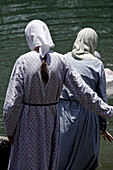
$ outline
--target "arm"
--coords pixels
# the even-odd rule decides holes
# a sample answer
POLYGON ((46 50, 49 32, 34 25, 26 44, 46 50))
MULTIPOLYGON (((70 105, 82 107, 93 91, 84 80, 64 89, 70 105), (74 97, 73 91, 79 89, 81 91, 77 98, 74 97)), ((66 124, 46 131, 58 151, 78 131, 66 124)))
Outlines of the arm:
POLYGON ((84 81, 81 77, 77 70, 73 68, 69 62, 65 60, 65 65, 66 63, 65 70, 66 70, 65 75, 64 83, 65 85, 71 92, 74 96, 76 100, 77 100, 86 108, 97 114, 107 118, 111 118, 109 117, 113 116, 113 107, 109 106, 100 98, 97 95, 84 81))
POLYGON ((6 132, 10 139, 14 137, 14 135, 18 122, 19 119, 21 114, 23 103, 22 105, 22 101, 24 93, 24 79, 23 62, 22 64, 21 60, 17 60, 17 61, 14 66, 10 79, 6 95, 3 111, 4 122, 5 124, 6 132))

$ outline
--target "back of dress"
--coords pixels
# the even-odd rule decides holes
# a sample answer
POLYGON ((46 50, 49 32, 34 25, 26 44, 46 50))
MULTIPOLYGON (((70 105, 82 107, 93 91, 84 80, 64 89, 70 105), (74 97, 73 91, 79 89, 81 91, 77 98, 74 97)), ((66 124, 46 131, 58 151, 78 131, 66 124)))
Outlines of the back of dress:
POLYGON ((42 59, 36 51, 32 51, 23 56, 23 60, 25 61, 25 81, 27 82, 24 82, 25 88, 25 97, 24 99, 26 103, 27 103, 46 104, 58 102, 60 93, 62 87, 63 81, 64 77, 63 79, 64 73, 63 75, 62 70, 63 64, 61 64, 61 60, 59 59, 61 55, 57 53, 53 52, 49 52, 47 55, 47 65, 49 73, 49 79, 46 85, 45 85, 41 79, 40 68, 42 61, 42 59), (59 90, 59 91, 57 90, 58 88, 59 90))
POLYGON ((48 169, 52 170, 57 169, 58 163, 59 138, 59 123, 58 106, 58 102, 63 83, 64 79, 65 69, 63 69, 64 63, 62 62, 63 56, 57 53, 53 52, 49 52, 47 55, 47 65, 49 72, 49 79, 46 85, 41 80, 40 68, 42 61, 42 59, 36 51, 32 51, 23 55, 18 58, 13 69, 8 88, 7 93, 5 104, 5 115, 7 118, 7 111, 9 115, 6 124, 8 134, 14 134, 14 141, 13 146, 11 149, 11 153, 10 160, 9 169, 18 169, 16 170, 25 169, 48 169), (11 107, 9 110, 9 105, 11 107))

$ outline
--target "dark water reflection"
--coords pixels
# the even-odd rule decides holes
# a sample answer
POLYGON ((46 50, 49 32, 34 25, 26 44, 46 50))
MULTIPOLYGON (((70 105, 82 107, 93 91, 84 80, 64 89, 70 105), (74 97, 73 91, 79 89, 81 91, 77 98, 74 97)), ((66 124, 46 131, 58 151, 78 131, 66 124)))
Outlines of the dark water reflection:
MULTIPOLYGON (((113 17, 113 0, 108 0, 104 1, 102 0, 98 1, 98 0, 65 0, 32 0, 3 0, 5 1, 0 0, 0 74, 0 131, 0 135, 5 135, 5 132, 3 122, 2 112, 3 104, 8 83, 11 71, 15 61, 19 56, 29 50, 27 46, 24 34, 24 30, 28 22, 33 19, 40 19, 44 21, 48 26, 51 32, 54 42, 56 45, 55 50, 61 53, 65 53, 71 50, 73 44, 77 34, 82 28, 87 27, 92 27, 97 33, 99 37, 98 46, 97 48, 100 53, 102 57, 102 60, 105 66, 113 70, 113 23, 112 25, 113 17)), ((108 142, 101 140, 100 159, 101 166, 97 169, 108 170, 113 170, 113 145, 108 142)), ((109 132, 113 135, 113 118, 110 120, 108 120, 108 128, 109 132)), ((113 105, 112 101, 113 97, 112 93, 113 89, 111 89, 111 95, 107 97, 109 104, 113 105)))

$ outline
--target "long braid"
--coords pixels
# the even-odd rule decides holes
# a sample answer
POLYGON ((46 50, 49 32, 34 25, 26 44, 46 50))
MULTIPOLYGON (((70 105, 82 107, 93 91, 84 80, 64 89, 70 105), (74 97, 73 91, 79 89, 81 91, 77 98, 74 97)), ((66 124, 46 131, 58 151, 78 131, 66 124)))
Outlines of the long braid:
POLYGON ((42 80, 45 85, 48 81, 49 77, 49 75, 47 67, 46 58, 47 60, 47 55, 45 55, 42 62, 40 69, 42 80))

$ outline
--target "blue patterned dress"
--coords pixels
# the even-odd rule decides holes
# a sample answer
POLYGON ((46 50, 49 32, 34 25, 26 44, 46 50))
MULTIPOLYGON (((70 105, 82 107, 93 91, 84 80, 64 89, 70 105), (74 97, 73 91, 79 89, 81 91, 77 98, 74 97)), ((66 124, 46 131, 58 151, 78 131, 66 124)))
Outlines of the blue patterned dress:
MULTIPOLYGON (((87 170, 91 169, 92 170, 96 168, 98 164, 99 151, 100 139, 100 129, 105 131, 106 127, 106 119, 103 118, 98 115, 96 115, 92 112, 83 107, 79 102, 79 100, 73 96, 71 92, 64 86, 62 91, 61 98, 60 103, 59 101, 60 119, 60 151, 59 166, 59 170, 87 170)), ((95 91, 96 91, 99 96, 100 97, 106 102, 107 102, 106 93, 106 83, 105 78, 104 67, 101 61, 96 59, 97 60, 78 60, 72 57, 71 53, 67 53, 65 56, 71 63, 80 73, 85 82, 95 91)))
POLYGON ((7 135, 11 136, 14 135, 14 142, 11 147, 11 151, 8 169, 11 170, 58 170, 59 139, 59 135, 60 133, 58 105, 57 103, 59 100, 63 84, 72 91, 76 99, 77 99, 88 108, 94 111, 98 114, 102 114, 106 117, 111 117, 111 108, 100 100, 97 96, 85 83, 81 78, 79 74, 67 61, 64 56, 59 54, 55 52, 49 52, 47 55, 47 65, 49 72, 49 82, 45 85, 43 84, 40 73, 41 59, 38 52, 32 51, 23 55, 18 58, 15 64, 11 75, 9 84, 4 105, 4 119, 7 135))

